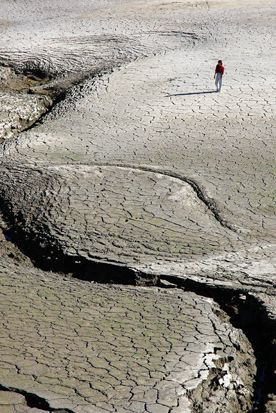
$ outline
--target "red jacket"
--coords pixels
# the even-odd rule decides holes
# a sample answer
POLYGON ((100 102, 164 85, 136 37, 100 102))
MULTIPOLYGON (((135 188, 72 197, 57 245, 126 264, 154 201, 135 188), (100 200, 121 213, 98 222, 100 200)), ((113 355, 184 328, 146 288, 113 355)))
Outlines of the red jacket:
POLYGON ((223 76, 224 72, 224 66, 222 65, 217 64, 215 71, 215 73, 221 73, 223 76))

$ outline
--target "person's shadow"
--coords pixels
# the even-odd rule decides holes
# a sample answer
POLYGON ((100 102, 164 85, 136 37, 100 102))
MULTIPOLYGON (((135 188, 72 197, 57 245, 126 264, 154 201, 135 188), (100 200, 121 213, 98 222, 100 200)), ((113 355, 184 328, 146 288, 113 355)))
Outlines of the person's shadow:
POLYGON ((208 91, 193 92, 185 93, 171 94, 167 94, 166 97, 185 96, 194 95, 206 94, 216 93, 218 93, 214 90, 209 91, 211 90, 208 91))

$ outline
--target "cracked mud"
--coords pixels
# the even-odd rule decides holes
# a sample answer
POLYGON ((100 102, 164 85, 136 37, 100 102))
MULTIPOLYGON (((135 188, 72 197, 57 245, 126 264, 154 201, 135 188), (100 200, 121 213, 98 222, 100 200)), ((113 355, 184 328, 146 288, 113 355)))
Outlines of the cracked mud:
POLYGON ((276 412, 276 373, 275 143, 275 73, 270 69, 275 31, 275 2, 270 0, 150 1, 46 1, 42 7, 34 0, 1 1, 0 89, 0 264, 1 284, 0 413, 104 413, 203 413, 276 412), (218 58, 224 59, 226 69, 221 93, 214 93, 213 70, 218 58))

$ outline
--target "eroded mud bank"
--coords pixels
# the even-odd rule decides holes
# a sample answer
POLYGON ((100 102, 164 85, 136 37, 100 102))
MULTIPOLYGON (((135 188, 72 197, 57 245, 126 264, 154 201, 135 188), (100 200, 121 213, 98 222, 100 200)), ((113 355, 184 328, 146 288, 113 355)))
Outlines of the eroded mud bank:
MULTIPOLYGON (((7 237, 17 243, 21 250, 31 258, 34 265, 38 265, 44 270, 52 272, 58 271, 58 277, 66 273, 79 279, 114 284, 159 287, 175 291, 193 292, 202 297, 213 299, 218 305, 215 314, 223 322, 230 322, 234 330, 230 335, 235 354, 229 350, 229 355, 225 357, 221 355, 219 346, 214 350, 213 357, 214 367, 210 367, 206 378, 194 389, 187 391, 187 396, 195 412, 211 412, 215 402, 218 407, 218 412, 227 410, 233 412, 265 412, 275 388, 274 376, 275 364, 275 323, 258 297, 258 292, 252 293, 245 289, 232 288, 216 285, 207 285, 202 282, 169 275, 141 273, 133 268, 123 267, 115 263, 109 264, 84 260, 76 257, 57 256, 54 250, 40 249, 30 240, 25 240, 21 232, 21 238, 6 227, 4 231, 7 237), (254 370, 256 365, 257 369, 256 374, 254 370), (47 258, 51 255, 51 259, 47 258)), ((12 388, 9 390, 25 395, 23 391, 12 388)), ((56 411, 47 409, 47 404, 45 401, 43 410, 56 411)), ((2 387, 6 391, 10 389, 2 387)), ((39 402, 35 407, 39 407, 39 402)))
POLYGON ((270 413, 275 411, 275 286, 273 202, 275 179, 272 151, 275 122, 273 110, 275 78, 267 73, 273 41, 275 5, 270 1, 222 2, 148 2, 76 2, 68 0, 66 8, 60 8, 60 2, 52 1, 46 7, 38 8, 36 0, 11 2, 3 0, 0 28, 5 28, 0 58, 1 141, 6 141, 1 150, 0 210, 3 216, 0 244, 1 318, 0 407, 11 413, 53 412, 88 413, 118 412, 123 413, 228 413, 253 412, 270 413), (213 67, 217 59, 226 58, 226 76, 221 95, 213 92, 213 67), (30 29, 38 35, 29 37, 30 29), (240 64, 246 58, 246 68, 240 64))

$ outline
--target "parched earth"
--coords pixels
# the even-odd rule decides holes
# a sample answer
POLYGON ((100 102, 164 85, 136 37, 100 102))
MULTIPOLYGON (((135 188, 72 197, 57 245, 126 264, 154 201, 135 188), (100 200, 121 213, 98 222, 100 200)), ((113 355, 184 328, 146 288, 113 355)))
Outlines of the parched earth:
POLYGON ((276 376, 275 137, 276 133, 275 108, 276 77, 272 65, 276 26, 276 6, 273 0, 147 1, 89 0, 45 1, 41 4, 34 0, 2 1, 0 23, 1 38, 0 55, 0 215, 1 330, 0 341, 0 413, 104 413, 201 413, 276 412, 276 376), (220 57, 226 64, 221 94, 214 91, 214 67, 220 57))

